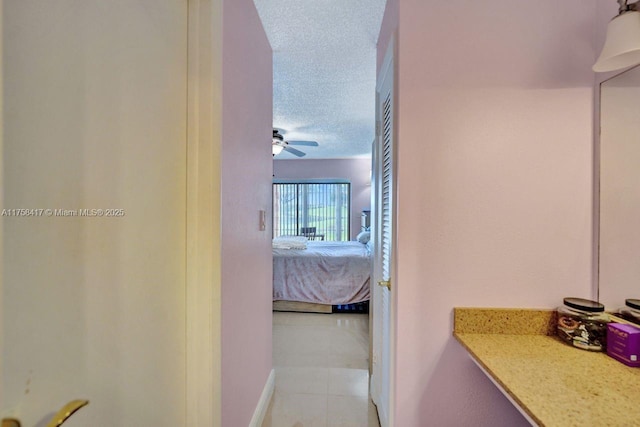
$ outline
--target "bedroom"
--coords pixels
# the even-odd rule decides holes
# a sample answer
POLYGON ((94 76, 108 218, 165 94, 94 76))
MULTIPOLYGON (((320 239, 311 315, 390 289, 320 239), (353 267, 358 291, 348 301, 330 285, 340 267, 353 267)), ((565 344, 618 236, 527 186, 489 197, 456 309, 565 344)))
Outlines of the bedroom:
MULTIPOLYGON (((354 159, 310 159, 274 160, 274 237, 297 235, 299 229, 308 228, 315 234, 308 236, 310 248, 327 248, 330 242, 344 243, 348 241, 354 242, 362 231, 368 231, 368 223, 371 201, 371 184, 370 180, 371 160, 364 158, 354 159), (336 197, 320 193, 314 196, 304 191, 321 191, 336 185, 344 195, 336 197)), ((340 298, 324 301, 320 297, 315 298, 310 295, 306 298, 301 296, 296 300, 312 303, 357 303, 368 299, 368 272, 366 270, 367 284, 363 279, 368 262, 360 263, 356 262, 360 277, 353 286, 366 288, 366 298, 361 297, 354 300, 340 298)), ((280 251, 274 262, 274 275, 282 275, 283 257, 288 253, 280 251)), ((367 254, 364 245, 353 245, 354 256, 367 254)), ((295 298, 287 298, 285 294, 274 292, 275 305, 279 305, 279 300, 295 300, 295 298)), ((354 288, 353 297, 359 292, 354 288)), ((289 278, 290 283, 296 276, 289 278)), ((324 307, 330 311, 331 307, 324 307)))
MULTIPOLYGON (((375 408, 368 400, 369 364, 369 312, 371 259, 369 246, 356 240, 364 229, 362 210, 368 211, 371 201, 371 159, 296 159, 292 160, 274 160, 274 185, 291 182, 339 182, 339 186, 349 185, 350 201, 350 224, 341 236, 329 236, 320 217, 302 225, 315 227, 318 233, 303 244, 304 250, 280 249, 277 243, 288 242, 289 238, 274 239, 273 285, 274 289, 273 360, 276 377, 274 396, 263 426, 289 425, 296 421, 309 425, 323 418, 335 422, 339 420, 345 425, 378 425, 375 408), (318 412, 316 407, 324 398, 328 410, 318 412), (344 241, 328 242, 325 238, 333 240, 337 237, 344 241), (302 397, 307 403, 299 403, 302 397)), ((274 224, 274 235, 288 235, 298 227, 286 229, 286 221, 282 220, 283 227, 274 224)), ((274 222, 278 222, 279 215, 274 212, 274 222)))

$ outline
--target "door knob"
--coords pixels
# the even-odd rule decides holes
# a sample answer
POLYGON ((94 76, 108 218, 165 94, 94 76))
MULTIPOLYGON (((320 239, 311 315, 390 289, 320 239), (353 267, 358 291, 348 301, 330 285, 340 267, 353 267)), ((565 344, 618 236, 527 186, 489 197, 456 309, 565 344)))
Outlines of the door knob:
MULTIPOLYGON (((57 427, 61 425, 72 415, 78 410, 90 402, 87 400, 81 400, 80 399, 71 401, 61 408, 53 417, 45 427, 57 427)), ((19 420, 14 418, 6 418, 2 419, 2 423, 1 427, 21 427, 21 424, 19 420)))
POLYGON ((47 425, 46 427, 57 427, 61 425, 72 415, 81 408, 90 402, 87 400, 81 400, 80 399, 71 401, 64 406, 58 411, 47 425))
POLYGON ((378 285, 382 287, 386 287, 387 289, 391 290, 391 282, 388 280, 384 281, 378 281, 378 285))

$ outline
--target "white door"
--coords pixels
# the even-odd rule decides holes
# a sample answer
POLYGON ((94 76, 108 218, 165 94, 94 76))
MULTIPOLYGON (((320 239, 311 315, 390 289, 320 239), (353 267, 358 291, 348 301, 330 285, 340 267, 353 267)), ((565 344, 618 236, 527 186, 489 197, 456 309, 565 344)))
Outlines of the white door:
POLYGON ((185 426, 186 307, 185 296, 185 234, 187 95, 187 0, 58 0, 30 1, 1 1, 2 29, 2 166, 3 217, 0 302, 2 367, 0 417, 18 417, 24 426, 44 426, 54 412, 72 399, 87 398, 91 403, 72 416, 65 426, 185 426))
POLYGON ((372 398, 377 407, 381 427, 391 426, 393 421, 392 390, 393 385, 392 370, 394 365, 393 354, 393 321, 394 315, 391 302, 395 284, 392 283, 393 271, 393 257, 394 241, 393 237, 394 209, 394 147, 395 131, 393 77, 393 47, 395 43, 391 40, 378 82, 376 108, 377 112, 376 137, 373 150, 373 207, 372 211, 374 236, 373 281, 372 287, 373 295, 373 326, 372 335, 373 353, 371 387, 372 398))

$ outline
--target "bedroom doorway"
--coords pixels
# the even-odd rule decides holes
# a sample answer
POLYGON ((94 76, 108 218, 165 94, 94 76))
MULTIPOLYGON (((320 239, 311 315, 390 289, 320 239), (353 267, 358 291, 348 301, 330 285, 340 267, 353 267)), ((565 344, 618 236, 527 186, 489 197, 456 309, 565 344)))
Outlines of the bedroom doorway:
MULTIPOLYGON (((379 427, 376 410, 369 396, 370 360, 370 328, 371 248, 362 237, 362 227, 368 228, 359 209, 370 206, 370 160, 357 162, 360 167, 355 171, 364 182, 340 178, 331 180, 310 179, 307 183, 300 177, 292 181, 278 178, 282 170, 275 168, 273 203, 273 363, 275 374, 275 391, 263 426, 295 425, 298 421, 304 425, 338 425, 379 427), (310 237, 296 232, 310 226, 316 228, 315 236, 310 237), (358 194, 366 190, 366 201, 352 196, 352 187, 358 194), (320 185, 334 190, 318 192, 320 185), (357 207, 354 213, 351 208, 354 200, 357 207)), ((311 170, 317 161, 304 161, 307 170, 311 170)))
MULTIPOLYGON (((351 214, 340 218, 341 227, 328 224, 323 211, 332 210, 334 205, 322 202, 319 207, 302 197, 286 199, 289 188, 281 187, 273 206, 273 243, 280 237, 309 237, 309 243, 356 243, 363 223, 369 228, 371 206, 371 142, 375 137, 377 39, 382 23, 386 0, 371 0, 365 5, 355 2, 309 2, 256 0, 255 3, 274 51, 273 179, 277 183, 289 184, 303 180, 345 179, 351 183, 351 194, 344 198, 352 205, 343 209, 351 214), (309 202, 310 209, 295 209, 295 216, 280 208, 294 199, 299 206, 309 202), (302 150, 287 150, 282 141, 304 146, 302 150), (304 4, 314 6, 303 14, 304 4), (335 238, 339 230, 347 236, 335 238)), ((268 425, 291 425, 299 422, 305 425, 313 412, 328 425, 336 424, 330 418, 340 411, 331 403, 334 397, 348 392, 349 385, 337 386, 337 372, 343 372, 343 378, 353 378, 352 386, 365 396, 345 394, 362 400, 364 407, 354 403, 347 408, 364 417, 346 422, 340 414, 339 425, 378 426, 377 411, 370 399, 371 347, 371 292, 376 283, 371 276, 371 259, 367 259, 367 314, 348 313, 314 314, 308 302, 325 304, 325 312, 333 311, 332 303, 362 302, 361 298, 337 300, 309 297, 317 288, 283 287, 280 272, 286 270, 288 278, 310 276, 308 267, 291 270, 279 268, 274 250, 274 268, 273 361, 276 385, 268 425), (303 402, 324 399, 323 410, 308 406, 303 402), (368 424, 370 411, 374 414, 376 424, 368 424), (292 418, 277 418, 287 411, 292 418), (318 389, 323 389, 324 397, 317 398, 318 389), (296 420, 290 413, 300 414, 296 420), (364 386, 357 385, 364 378, 364 386)), ((293 239, 280 244, 295 246, 298 242, 293 239)))
MULTIPOLYGON (((379 427, 376 409, 369 397, 370 357, 370 327, 371 251, 367 241, 355 237, 360 234, 360 223, 357 229, 349 230, 352 183, 343 179, 324 182, 317 179, 306 182, 300 178, 290 181, 275 178, 273 186, 273 321, 272 325, 273 361, 275 376, 275 390, 263 423, 263 427, 289 425, 338 425, 379 427), (307 227, 315 227, 315 233, 307 234, 307 227)), ((370 160, 359 173, 369 179, 370 160)), ((367 196, 367 207, 371 199, 367 196)))

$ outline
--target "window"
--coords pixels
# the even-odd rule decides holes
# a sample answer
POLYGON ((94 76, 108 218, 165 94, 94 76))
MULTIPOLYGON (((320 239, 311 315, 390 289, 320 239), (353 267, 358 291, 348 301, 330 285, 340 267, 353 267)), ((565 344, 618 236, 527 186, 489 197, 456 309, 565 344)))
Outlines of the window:
POLYGON ((290 235, 301 235, 301 228, 315 228, 315 240, 344 241, 350 239, 350 183, 333 181, 326 182, 281 182, 273 184, 273 229, 274 237, 290 235))

